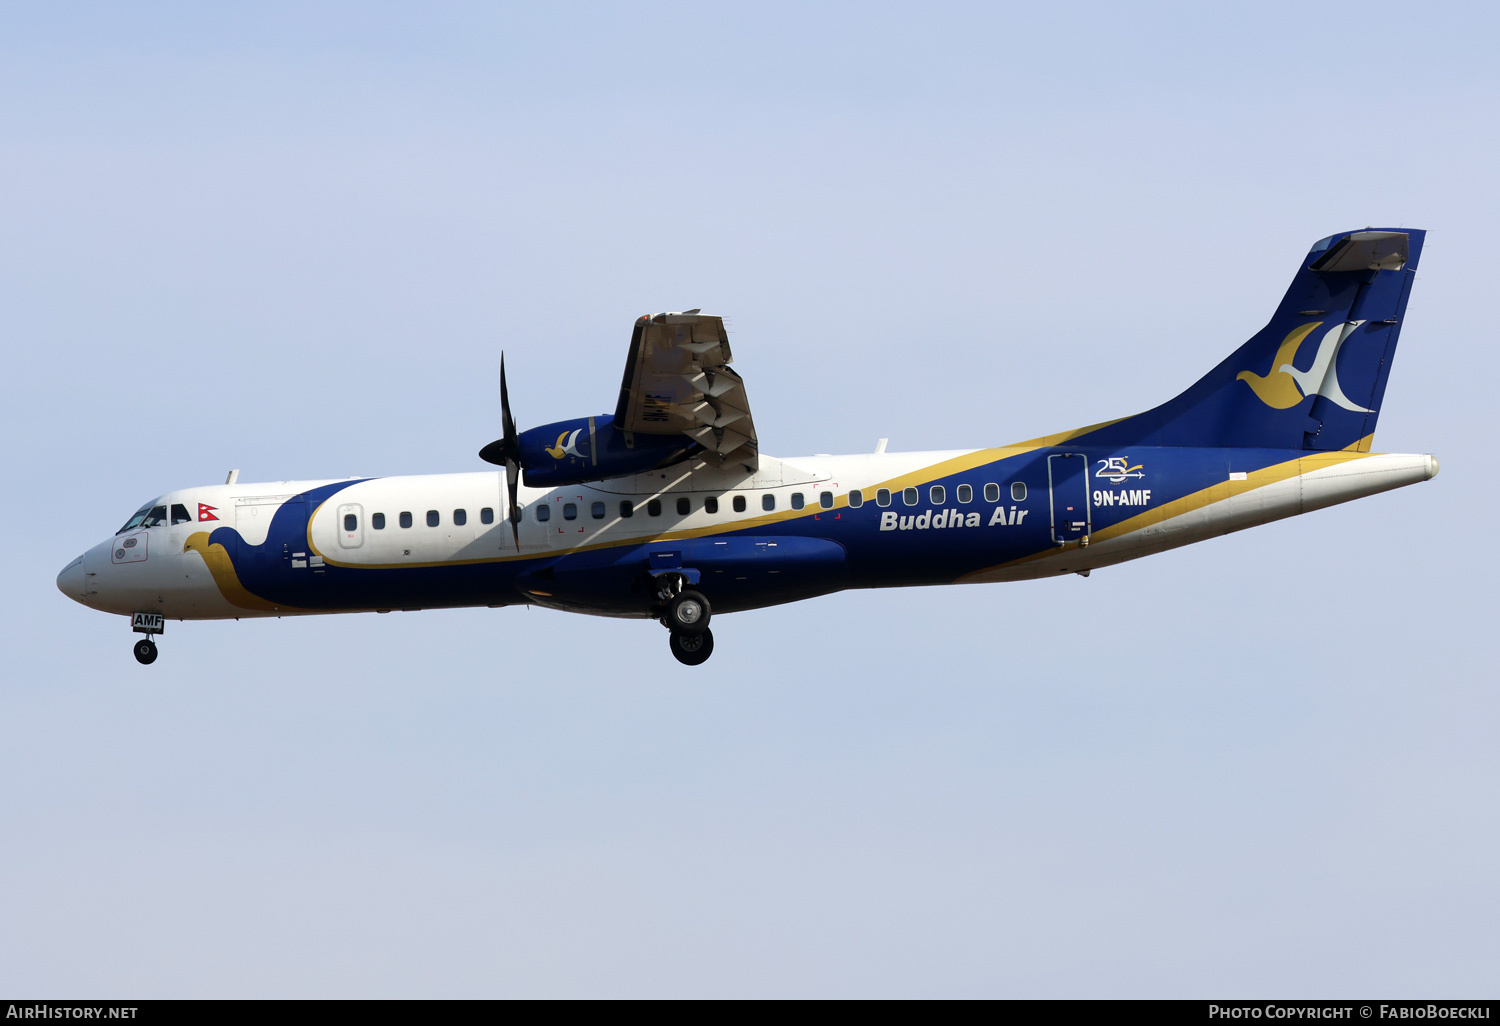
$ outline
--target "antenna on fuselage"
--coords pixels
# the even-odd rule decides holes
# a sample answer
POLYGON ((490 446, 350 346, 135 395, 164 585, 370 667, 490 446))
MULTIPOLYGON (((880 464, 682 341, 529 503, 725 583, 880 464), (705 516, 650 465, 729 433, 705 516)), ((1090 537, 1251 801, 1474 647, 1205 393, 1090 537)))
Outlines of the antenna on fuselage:
POLYGON ((230 470, 226 477, 225 484, 228 485, 232 485, 236 483, 240 472, 238 468, 230 470))

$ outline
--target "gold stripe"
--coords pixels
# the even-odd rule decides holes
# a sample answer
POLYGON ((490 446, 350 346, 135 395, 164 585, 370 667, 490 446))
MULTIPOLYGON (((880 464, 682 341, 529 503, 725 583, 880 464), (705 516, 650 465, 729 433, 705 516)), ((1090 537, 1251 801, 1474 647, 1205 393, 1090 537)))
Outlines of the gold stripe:
MULTIPOLYGON (((742 531, 760 529, 773 524, 839 511, 848 507, 847 493, 835 497, 835 505, 826 509, 815 503, 800 510, 786 509, 732 522, 667 532, 657 535, 605 540, 582 545, 515 554, 424 562, 406 562, 377 564, 344 562, 330 558, 316 547, 311 536, 312 514, 308 524, 308 546, 328 564, 344 568, 366 570, 457 566, 541 559, 628 545, 659 544, 742 531)), ((873 502, 873 492, 883 487, 896 491, 998 461, 1024 455, 1034 449, 1009 447, 997 449, 985 449, 948 459, 861 489, 867 494, 866 502, 873 502)), ((646 501, 678 493, 658 492, 636 502, 637 508, 646 501)), ((776 485, 772 488, 784 488, 797 486, 776 485)))
MULTIPOLYGON (((447 567, 542 559, 617 547, 669 543, 736 532, 753 531, 779 523, 849 509, 847 492, 836 496, 834 506, 826 509, 817 504, 755 516, 733 522, 627 538, 615 538, 574 546, 543 549, 524 553, 448 560, 375 564, 348 562, 332 559, 317 548, 311 537, 312 516, 308 525, 308 546, 329 565, 358 570, 447 567)), ((909 486, 926 484, 933 480, 1024 455, 1117 421, 1107 422, 1034 440, 1041 444, 977 450, 885 480, 864 488, 867 503, 873 501, 873 493, 884 487, 896 493, 909 486)), ((1304 456, 1276 466, 1290 468, 1279 477, 1269 476, 1274 467, 1253 472, 1245 482, 1223 482, 1141 514, 1092 535, 1092 540, 1102 540, 1137 530, 1226 497, 1297 475, 1297 460, 1310 457, 1304 456), (1217 488, 1224 494, 1212 495, 1217 488)), ((1048 550, 972 573, 982 573, 1051 555, 1054 550, 1048 550)), ((1367 453, 1351 450, 1345 455, 1329 453, 1338 463, 1367 453)), ((673 493, 659 492, 646 498, 659 498, 673 493)))
MULTIPOLYGON (((1248 473, 1244 481, 1225 480, 1134 516, 1091 534, 1091 542, 1106 541, 1121 537, 1251 490, 1283 481, 1313 471, 1367 457, 1367 452, 1342 451, 1316 454, 1306 453, 1290 460, 1248 473), (1303 461, 1310 461, 1318 465, 1302 469, 1303 461)), ((960 576, 957 583, 997 570, 1032 562, 1054 555, 1060 549, 1050 548, 960 576)))
MULTIPOLYGON (((347 562, 328 557, 313 543, 312 524, 327 498, 309 516, 306 533, 308 547, 328 565, 357 570, 448 567, 541 559, 616 547, 669 543, 763 528, 775 524, 849 508, 847 493, 835 497, 835 505, 827 509, 815 504, 800 510, 786 510, 732 522, 645 536, 599 541, 588 544, 509 555, 431 561, 376 564, 347 562)), ((1250 473, 1245 481, 1222 481, 1092 534, 1091 542, 1119 537, 1258 487, 1269 485, 1298 475, 1301 460, 1312 460, 1330 466, 1366 456, 1374 435, 1368 435, 1341 452, 1308 454, 1250 473)), ((978 450, 882 481, 861 490, 869 494, 888 487, 892 492, 997 462, 1013 459, 1108 425, 1118 420, 1037 438, 1030 444, 978 450)), ((226 599, 245 608, 303 611, 284 606, 276 608, 243 588, 223 545, 206 546, 207 533, 193 535, 183 550, 194 549, 203 557, 226 599)), ((1058 550, 1048 549, 966 574, 957 581, 1051 556, 1058 550)), ((660 492, 649 497, 658 498, 672 493, 660 492)))
POLYGON ((1025 451, 1059 445, 1096 430, 1130 419, 1129 417, 1121 417, 1079 428, 1047 435, 1015 444, 1006 448, 1019 449, 1025 451))

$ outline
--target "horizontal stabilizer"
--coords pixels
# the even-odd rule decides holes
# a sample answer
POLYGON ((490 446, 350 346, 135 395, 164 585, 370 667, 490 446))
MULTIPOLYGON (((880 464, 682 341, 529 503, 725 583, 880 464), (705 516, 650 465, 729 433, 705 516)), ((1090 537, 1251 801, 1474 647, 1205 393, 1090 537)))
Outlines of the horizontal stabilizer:
POLYGON ((1351 233, 1312 262, 1309 269, 1316 272, 1330 273, 1375 270, 1402 270, 1408 258, 1410 235, 1405 232, 1377 231, 1351 233))

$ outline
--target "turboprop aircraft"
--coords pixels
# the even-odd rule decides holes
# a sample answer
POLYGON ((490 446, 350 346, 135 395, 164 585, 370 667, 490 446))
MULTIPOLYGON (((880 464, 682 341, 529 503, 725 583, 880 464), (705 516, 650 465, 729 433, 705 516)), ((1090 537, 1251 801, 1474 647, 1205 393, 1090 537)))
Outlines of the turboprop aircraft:
POLYGON ((702 664, 713 651, 710 617, 858 588, 1021 581, 1095 569, 1432 478, 1439 468, 1432 455, 1373 454, 1372 440, 1425 233, 1416 229, 1369 229, 1332 235, 1311 247, 1268 325, 1182 394, 1143 413, 997 448, 835 456, 777 459, 761 452, 743 379, 735 372, 723 320, 694 310, 644 316, 635 322, 616 410, 517 431, 501 358, 501 437, 479 453, 502 471, 248 484, 237 480, 169 492, 142 504, 117 532, 68 564, 56 579, 61 592, 88 607, 131 617, 137 660, 153 663, 165 621, 532 604, 583 613, 657 620, 668 628, 672 655, 687 665, 702 664))

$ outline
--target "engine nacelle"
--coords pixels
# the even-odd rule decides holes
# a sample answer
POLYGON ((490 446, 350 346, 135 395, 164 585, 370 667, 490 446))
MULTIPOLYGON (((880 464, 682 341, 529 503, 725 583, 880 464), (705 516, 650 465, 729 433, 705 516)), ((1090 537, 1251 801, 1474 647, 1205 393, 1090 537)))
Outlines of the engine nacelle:
POLYGON ((524 483, 531 487, 553 487, 594 481, 646 471, 680 462, 703 448, 684 435, 653 435, 626 432, 617 428, 612 415, 567 419, 519 433, 518 439, 524 483))

